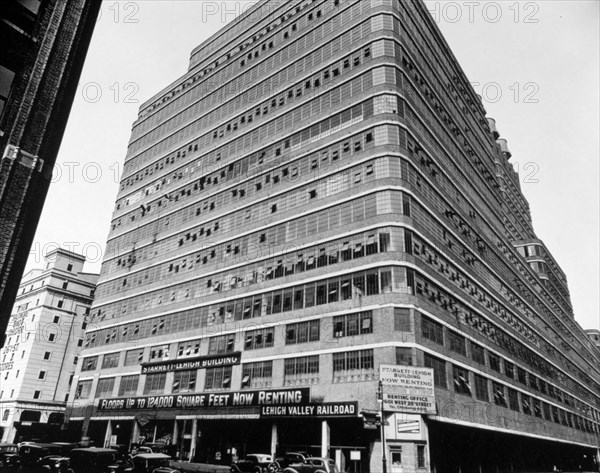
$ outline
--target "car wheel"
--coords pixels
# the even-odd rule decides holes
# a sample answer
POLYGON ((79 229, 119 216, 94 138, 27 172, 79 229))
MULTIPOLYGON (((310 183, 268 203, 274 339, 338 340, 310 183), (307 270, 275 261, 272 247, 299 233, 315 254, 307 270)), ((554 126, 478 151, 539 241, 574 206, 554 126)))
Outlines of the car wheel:
POLYGON ((281 469, 280 464, 279 466, 278 462, 271 462, 267 467, 267 472, 270 473, 275 473, 280 471, 281 469))
POLYGON ((259 466, 258 466, 254 468, 253 473, 263 473, 263 469, 259 466))

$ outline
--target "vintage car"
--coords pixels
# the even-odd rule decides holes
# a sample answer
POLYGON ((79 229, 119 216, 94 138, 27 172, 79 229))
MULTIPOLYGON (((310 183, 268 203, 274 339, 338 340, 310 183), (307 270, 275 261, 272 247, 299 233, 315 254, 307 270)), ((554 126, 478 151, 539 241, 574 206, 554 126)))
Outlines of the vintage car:
POLYGON ((23 470, 35 472, 41 471, 43 459, 49 456, 63 456, 61 453, 61 447, 53 444, 37 443, 32 443, 26 442, 19 447, 19 459, 23 470))
POLYGON ((276 458, 275 462, 279 470, 282 470, 288 466, 292 464, 299 463, 304 463, 307 458, 312 456, 308 452, 302 451, 295 451, 293 452, 287 452, 280 456, 276 458))
POLYGON ((51 455, 45 457, 41 460, 39 464, 39 468, 42 472, 49 473, 65 473, 72 472, 69 466, 70 458, 58 455, 51 455))
POLYGON ((119 473, 129 471, 128 465, 120 460, 120 454, 114 449, 91 447, 86 448, 75 448, 70 453, 70 467, 74 473, 119 473))
POLYGON ((178 473, 180 472, 170 466, 171 461, 171 457, 165 454, 159 453, 142 453, 135 455, 132 459, 134 473, 178 473))
POLYGON ((273 460, 273 456, 266 454, 247 454, 244 458, 233 463, 230 468, 231 473, 271 473, 279 471, 279 466, 273 460))
POLYGON ((312 457, 307 457, 304 462, 291 464, 283 470, 286 473, 340 473, 334 460, 328 458, 312 457))
POLYGON ((5 443, 0 443, 0 472, 9 471, 17 469, 19 464, 18 449, 17 445, 13 444, 5 443))

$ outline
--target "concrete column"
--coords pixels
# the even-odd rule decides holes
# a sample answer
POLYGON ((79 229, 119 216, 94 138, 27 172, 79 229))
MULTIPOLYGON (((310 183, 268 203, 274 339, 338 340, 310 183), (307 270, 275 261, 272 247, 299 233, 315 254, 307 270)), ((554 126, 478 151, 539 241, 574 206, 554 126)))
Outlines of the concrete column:
POLYGON ((153 431, 153 443, 157 442, 156 441, 157 431, 157 424, 155 423, 153 431))
POLYGON ((272 423, 271 436, 271 448, 270 452, 273 457, 274 460, 275 458, 278 442, 278 428, 276 423, 272 423))
POLYGON ((134 419, 133 424, 131 436, 130 446, 130 448, 132 443, 139 443, 139 435, 140 433, 138 421, 134 419))
POLYGON ((322 423, 321 436, 322 434, 321 447, 321 457, 325 457, 325 458, 329 457, 330 437, 330 429, 327 421, 323 419, 322 423))
POLYGON ((110 442, 112 434, 112 421, 110 420, 108 420, 105 436, 104 443, 104 447, 107 448, 110 446, 110 442))
POLYGON ((198 420, 193 418, 192 423, 191 439, 189 456, 189 460, 191 463, 195 454, 197 438, 197 430, 198 420))
POLYGON ((176 419, 174 419, 174 423, 172 441, 172 445, 176 445, 178 440, 179 434, 178 423, 176 419))

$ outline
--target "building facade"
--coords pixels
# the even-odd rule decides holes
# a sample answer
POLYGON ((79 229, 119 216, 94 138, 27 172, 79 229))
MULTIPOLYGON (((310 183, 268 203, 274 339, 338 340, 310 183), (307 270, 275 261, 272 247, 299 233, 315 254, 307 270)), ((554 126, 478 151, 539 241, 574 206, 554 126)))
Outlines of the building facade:
POLYGON ((30 250, 52 176, 52 172, 65 128, 101 2, 92 0, 4 0, 0 12, 0 123, 0 341, 1 346, 30 250))
POLYGON ((42 440, 57 440, 64 423, 65 410, 78 357, 83 345, 84 334, 98 275, 83 272, 85 257, 62 249, 57 249, 47 254, 45 269, 32 269, 23 277, 9 323, 5 345, 0 351, 0 417, 1 442, 9 442, 35 439, 42 440))
POLYGON ((600 330, 596 329, 587 329, 586 332, 588 336, 596 346, 600 347, 600 330))
POLYGON ((193 51, 188 72, 143 105, 133 127, 88 332, 73 388, 74 405, 69 420, 97 444, 155 441, 168 442, 179 457, 224 464, 246 453, 304 450, 333 458, 343 470, 382 472, 383 451, 390 472, 527 471, 596 463, 600 401, 600 353, 574 319, 565 275, 533 230, 529 209, 510 161, 509 151, 421 0, 295 0, 286 2, 262 1, 193 51), (385 412, 385 451, 377 427, 379 366, 429 367, 435 375, 435 414, 385 412))

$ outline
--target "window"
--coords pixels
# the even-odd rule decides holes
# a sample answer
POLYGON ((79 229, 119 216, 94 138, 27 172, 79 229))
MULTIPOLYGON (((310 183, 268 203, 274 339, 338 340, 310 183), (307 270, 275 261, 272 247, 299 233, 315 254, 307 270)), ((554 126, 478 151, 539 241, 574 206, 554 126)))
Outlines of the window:
POLYGON ((319 367, 319 355, 314 355, 312 356, 308 356, 284 359, 284 384, 287 385, 301 383, 307 384, 312 381, 318 381, 319 367))
POLYGON ((494 402, 495 404, 503 407, 507 407, 507 405, 505 395, 505 390, 503 385, 495 382, 492 382, 492 386, 494 398, 494 402))
POLYGON ((531 397, 522 393, 521 394, 521 404, 523 413, 530 415, 532 415, 531 398, 531 397))
POLYGON ((443 336, 443 326, 439 323, 438 323, 423 315, 421 316, 422 334, 423 337, 441 345, 444 345, 443 336))
POLYGON ((229 389, 231 384, 231 380, 232 366, 223 366, 221 367, 210 368, 206 370, 205 384, 204 390, 216 390, 229 389))
POLYGON ((144 389, 144 395, 151 394, 159 394, 163 393, 165 387, 166 379, 166 373, 147 374, 144 389))
POLYGON ((178 358, 194 356, 199 354, 201 341, 199 340, 194 340, 192 341, 179 342, 178 347, 177 356, 178 358))
POLYGON ((95 357, 87 357, 83 359, 83 361, 81 371, 93 371, 97 369, 98 356, 93 356, 95 357))
POLYGON ((40 399, 41 395, 41 391, 37 390, 35 391, 34 392, 33 399, 40 399))
POLYGON ((57 307, 60 308, 62 308, 64 303, 64 301, 63 300, 59 300, 57 303, 57 307))
POLYGON ((3 413, 2 421, 5 422, 8 420, 10 414, 10 410, 9 409, 5 409, 3 413))
POLYGON ((119 387, 118 394, 119 396, 130 395, 136 395, 138 387, 139 381, 139 375, 131 375, 127 376, 122 376, 119 387))
POLYGON ((262 361, 264 362, 247 363, 242 366, 242 375, 241 388, 260 388, 272 386, 272 361, 262 361))
POLYGON ((270 327, 270 328, 261 329, 249 331, 245 332, 245 343, 244 348, 247 350, 264 348, 268 347, 272 347, 274 342, 274 328, 270 327))
POLYGON ((48 352, 48 351, 44 353, 44 355, 43 359, 46 360, 50 360, 51 354, 51 352, 48 352))
POLYGON ((53 320, 54 325, 55 324, 58 324, 60 320, 60 317, 59 316, 55 316, 53 320))
POLYGON ((229 334, 227 335, 217 336, 209 339, 208 355, 218 354, 222 354, 234 351, 235 334, 229 334))
POLYGON ((73 264, 68 264, 67 267, 67 271, 72 271, 73 267, 73 264))
POLYGON ((138 364, 142 362, 143 358, 144 350, 142 349, 133 349, 135 350, 131 350, 127 351, 125 355, 124 366, 129 366, 138 364))
POLYGON ((184 371, 179 371, 174 373, 174 379, 172 387, 172 393, 187 392, 191 392, 195 391, 196 385, 197 370, 188 370, 184 371))
POLYGON ((411 332, 411 326, 410 309, 405 308, 401 308, 395 307, 394 310, 394 331, 406 331, 411 332))
POLYGON ((396 467, 400 467, 402 464, 402 450, 400 446, 394 446, 394 447, 390 452, 392 467, 392 468, 396 467))
POLYGON ((425 446, 423 445, 417 445, 417 467, 420 468, 426 468, 425 457, 425 446))
POLYGON ((103 357, 102 364, 102 368, 112 368, 117 367, 119 363, 120 353, 121 352, 115 352, 117 353, 105 354, 103 357))
POLYGON ((519 404, 518 394, 516 390, 511 388, 506 388, 508 389, 509 405, 510 409, 516 411, 520 411, 519 404))
POLYGON ((501 364, 500 360, 501 360, 499 356, 492 353, 488 353, 489 363, 490 368, 498 372, 501 372, 501 364))
POLYGON ((102 378, 98 380, 96 392, 96 398, 103 396, 111 396, 113 391, 115 379, 114 377, 110 378, 102 378))
POLYGON ((361 350, 348 352, 336 353, 333 354, 333 373, 341 371, 370 370, 374 369, 373 351, 371 348, 367 350, 361 350))
POLYGON ((150 349, 150 361, 154 361, 163 360, 169 359, 169 350, 170 346, 168 344, 166 345, 155 346, 150 349))
POLYGON ((39 380, 41 380, 45 379, 46 373, 46 371, 40 371, 38 377, 39 380))
POLYGON ((84 381, 79 381, 77 387, 75 395, 75 399, 88 399, 91 393, 92 381, 93 380, 86 380, 84 381))
POLYGON ((453 375, 454 389, 457 393, 466 395, 471 396, 471 388, 469 380, 469 372, 463 368, 453 365, 453 375))
POLYGON ((478 374, 474 374, 475 384, 475 397, 479 400, 489 402, 488 379, 478 374))
POLYGON ((478 363, 485 365, 485 363, 484 348, 481 346, 473 342, 470 342, 471 350, 471 355, 472 359, 478 363))
POLYGON ((48 335, 48 341, 53 342, 55 339, 55 335, 56 334, 52 333, 48 335))
POLYGON ((447 388, 446 362, 427 353, 424 353, 424 363, 425 367, 432 368, 434 369, 434 384, 440 387, 447 388))
POLYGON ((505 373, 508 378, 514 379, 514 364, 506 360, 504 360, 505 373))
POLYGON ((526 385, 527 385, 527 372, 523 369, 519 367, 517 369, 518 380, 521 384, 526 385))
POLYGON ((466 341, 465 337, 460 335, 453 331, 449 331, 449 335, 450 347, 451 350, 464 356, 466 356, 466 341))
POLYGON ((412 366, 412 349, 404 347, 396 347, 395 351, 396 357, 396 364, 406 366, 412 366))

